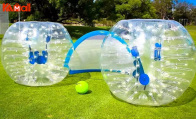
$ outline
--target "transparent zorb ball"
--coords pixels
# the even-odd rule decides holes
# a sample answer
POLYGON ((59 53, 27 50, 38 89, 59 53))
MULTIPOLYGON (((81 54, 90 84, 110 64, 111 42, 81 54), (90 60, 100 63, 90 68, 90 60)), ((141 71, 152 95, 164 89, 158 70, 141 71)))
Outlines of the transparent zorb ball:
POLYGON ((119 98, 125 101, 133 104, 142 105, 146 105, 157 106, 169 103, 176 99, 183 94, 183 93, 189 86, 195 74, 195 46, 192 39, 186 29, 182 25, 177 22, 168 20, 141 20, 123 20, 119 22, 110 30, 110 34, 106 37, 102 47, 101 62, 102 72, 103 76, 109 87, 112 93, 119 98))
POLYGON ((47 22, 17 22, 10 27, 6 32, 3 39, 2 44, 2 63, 6 71, 15 82, 21 84, 31 86, 43 86, 50 85, 54 84, 63 80, 68 73, 69 70, 64 66, 64 62, 67 52, 72 45, 72 41, 68 32, 63 25, 57 23, 47 22))

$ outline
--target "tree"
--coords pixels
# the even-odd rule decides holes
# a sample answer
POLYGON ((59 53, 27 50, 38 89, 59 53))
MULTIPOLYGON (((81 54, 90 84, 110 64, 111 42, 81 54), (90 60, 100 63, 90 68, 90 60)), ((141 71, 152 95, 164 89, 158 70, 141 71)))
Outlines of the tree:
POLYGON ((188 19, 190 24, 192 22, 196 23, 195 20, 196 22, 196 7, 191 4, 190 4, 186 2, 180 2, 182 3, 178 3, 176 6, 175 12, 174 13, 174 17, 176 21, 179 21, 181 19, 188 19))
POLYGON ((139 16, 138 14, 138 18, 142 18, 147 19, 157 18, 156 11, 156 10, 152 4, 151 0, 140 0, 142 1, 140 9, 138 10, 139 16))
POLYGON ((139 18, 156 18, 155 9, 152 5, 151 2, 151 0, 115 0, 116 4, 116 6, 115 4, 117 14, 118 20, 122 19, 139 18))
POLYGON ((115 10, 115 1, 113 0, 96 0, 95 5, 96 12, 95 17, 95 19, 101 20, 99 19, 105 18, 109 20, 116 20, 117 18, 116 14, 117 14, 115 10))
POLYGON ((50 0, 50 3, 54 3, 56 5, 56 9, 59 10, 58 17, 58 21, 63 22, 65 20, 72 18, 79 18, 82 20, 80 21, 85 21, 87 24, 88 25, 92 26, 93 21, 95 13, 95 10, 96 12, 95 7, 93 1, 94 0, 50 0))
POLYGON ((196 24, 196 7, 194 6, 192 6, 190 13, 190 22, 192 22, 195 26, 196 24))
POLYGON ((81 20, 84 20, 86 24, 90 26, 94 26, 93 21, 95 18, 96 10, 95 5, 93 1, 94 0, 79 0, 78 3, 78 10, 77 8, 79 15, 79 17, 83 19, 81 20))
POLYGON ((78 15, 78 9, 77 11, 78 7, 78 0, 49 0, 51 4, 55 4, 55 8, 57 9, 58 13, 57 12, 58 17, 58 21, 59 21, 61 22, 70 18, 76 18, 78 15))
POLYGON ((55 3, 50 1, 51 0, 23 0, 26 1, 22 3, 24 4, 31 3, 31 10, 32 10, 30 13, 26 12, 28 13, 24 13, 25 18, 26 17, 32 15, 34 16, 34 20, 52 21, 57 21, 58 19, 58 14, 59 10, 57 8, 56 10, 56 5, 55 3))
POLYGON ((178 3, 178 0, 154 0, 153 2, 153 6, 156 8, 158 17, 162 19, 169 16, 171 17, 172 15, 172 10, 176 3, 178 3))

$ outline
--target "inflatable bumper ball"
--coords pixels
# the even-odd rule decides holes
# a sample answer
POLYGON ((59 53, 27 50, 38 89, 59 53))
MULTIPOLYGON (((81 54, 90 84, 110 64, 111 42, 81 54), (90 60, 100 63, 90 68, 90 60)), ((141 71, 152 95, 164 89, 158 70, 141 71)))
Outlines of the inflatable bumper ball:
POLYGON ((19 22, 12 25, 6 32, 3 39, 2 44, 2 63, 6 71, 13 80, 17 83, 29 86, 42 86, 51 85, 59 82, 65 78, 68 73, 69 69, 64 66, 64 60, 70 47, 72 47, 72 41, 68 32, 63 25, 57 23, 47 22, 19 22))
POLYGON ((123 20, 119 22, 110 30, 110 34, 105 38, 102 48, 101 59, 102 74, 110 89, 113 94, 117 97, 127 102, 134 104, 140 105, 144 105, 157 106, 169 103, 175 100, 182 95, 184 91, 188 88, 192 80, 195 75, 195 46, 192 39, 186 29, 182 25, 177 22, 169 20, 138 20, 123 20))

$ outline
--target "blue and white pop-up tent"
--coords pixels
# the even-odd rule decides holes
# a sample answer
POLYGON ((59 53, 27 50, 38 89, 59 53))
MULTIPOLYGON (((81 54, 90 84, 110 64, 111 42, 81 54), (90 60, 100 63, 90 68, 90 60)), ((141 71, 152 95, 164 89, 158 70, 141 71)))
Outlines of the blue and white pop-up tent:
POLYGON ((104 39, 109 33, 108 31, 102 30, 98 30, 86 34, 84 35, 75 42, 72 48, 69 50, 65 59, 65 63, 64 66, 69 68, 70 70, 69 74, 73 74, 87 72, 97 72, 101 71, 100 64, 101 46, 104 39))

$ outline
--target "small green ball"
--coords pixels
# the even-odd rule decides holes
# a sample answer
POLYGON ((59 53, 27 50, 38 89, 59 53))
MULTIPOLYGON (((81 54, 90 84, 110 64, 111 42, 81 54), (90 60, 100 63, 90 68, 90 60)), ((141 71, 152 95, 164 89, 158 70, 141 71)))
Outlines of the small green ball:
POLYGON ((77 92, 81 94, 84 94, 88 92, 88 83, 84 81, 79 81, 76 85, 75 87, 76 91, 77 92))

